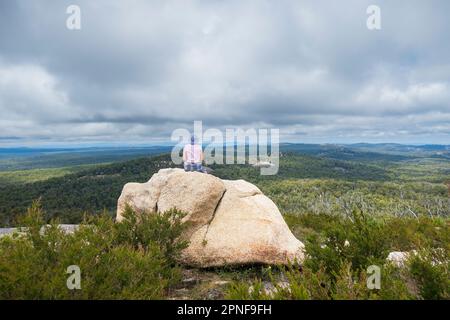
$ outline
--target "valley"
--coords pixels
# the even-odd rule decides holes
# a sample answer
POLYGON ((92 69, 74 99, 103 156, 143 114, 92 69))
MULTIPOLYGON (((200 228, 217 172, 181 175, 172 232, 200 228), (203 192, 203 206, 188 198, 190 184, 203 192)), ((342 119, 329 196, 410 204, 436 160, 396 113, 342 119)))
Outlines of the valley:
POLYGON ((62 259, 82 259, 84 272, 92 285, 78 293, 69 294, 62 288, 46 293, 39 291, 49 283, 45 271, 36 283, 23 283, 24 288, 36 287, 38 293, 24 293, 10 281, 2 281, 0 271, 0 292, 4 293, 3 298, 70 298, 200 299, 449 299, 448 265, 450 248, 450 164, 447 147, 424 147, 357 145, 303 145, 287 144, 280 147, 280 167, 277 176, 261 176, 258 169, 250 165, 210 165, 214 175, 222 179, 243 179, 254 184, 277 205, 294 236, 305 244, 308 257, 300 269, 292 267, 253 265, 200 269, 178 265, 160 258, 154 247, 141 251, 149 244, 138 242, 142 237, 158 244, 164 252, 173 231, 165 229, 163 221, 153 221, 143 228, 151 233, 136 237, 128 231, 141 229, 132 226, 133 219, 123 225, 113 223, 119 195, 127 182, 144 182, 161 169, 174 166, 166 150, 155 149, 155 154, 148 150, 115 152, 91 150, 82 154, 69 151, 46 154, 3 156, 0 161, 0 227, 5 228, 21 225, 27 220, 29 224, 57 223, 97 225, 97 233, 86 227, 73 236, 52 232, 41 237, 48 240, 35 242, 33 251, 27 251, 27 260, 22 260, 25 243, 12 248, 8 241, 0 241, 0 266, 20 278, 42 265, 57 275, 61 266, 53 261, 45 243, 62 242, 67 249, 60 253, 62 259), (419 256, 413 258, 404 270, 384 263, 389 252, 420 252, 419 256), (366 267, 373 264, 382 266, 382 290, 371 291, 366 288, 366 267), (91 264, 89 256, 105 255, 105 261, 91 264), (79 246, 87 240, 96 243, 96 247, 88 250, 79 246), (110 265, 111 256, 116 264, 110 265), (153 236, 154 229, 159 231, 153 236))

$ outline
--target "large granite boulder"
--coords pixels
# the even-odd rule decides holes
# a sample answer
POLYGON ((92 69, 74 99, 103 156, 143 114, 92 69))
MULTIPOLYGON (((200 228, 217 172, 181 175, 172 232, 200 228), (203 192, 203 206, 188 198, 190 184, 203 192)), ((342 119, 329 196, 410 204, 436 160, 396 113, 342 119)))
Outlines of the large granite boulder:
POLYGON ((163 212, 172 208, 176 208, 187 213, 184 222, 189 223, 184 235, 190 242, 189 246, 183 251, 180 261, 188 265, 200 267, 207 267, 228 265, 261 263, 266 264, 285 264, 296 261, 301 263, 304 258, 304 245, 293 236, 275 204, 254 185, 243 180, 230 181, 220 179, 211 175, 195 172, 185 172, 180 169, 162 169, 146 183, 129 183, 125 185, 118 201, 117 220, 121 221, 124 208, 128 204, 135 210, 152 214, 163 212))

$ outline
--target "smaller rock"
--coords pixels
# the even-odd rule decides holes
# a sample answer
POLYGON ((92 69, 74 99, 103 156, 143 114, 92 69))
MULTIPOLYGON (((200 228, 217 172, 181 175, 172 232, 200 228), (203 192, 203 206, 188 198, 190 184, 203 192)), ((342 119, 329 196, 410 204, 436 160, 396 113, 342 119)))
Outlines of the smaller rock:
POLYGON ((390 252, 386 260, 391 263, 398 267, 403 267, 410 256, 411 253, 409 252, 393 251, 395 252, 390 252))
MULTIPOLYGON (((0 237, 7 236, 20 235, 24 235, 27 230, 26 228, 22 228, 18 227, 20 228, 0 228, 0 237)), ((79 227, 79 225, 69 224, 59 224, 58 226, 63 232, 67 234, 71 234, 75 232, 79 227)), ((46 229, 50 227, 50 225, 43 225, 40 231, 40 234, 43 235, 46 229)))
POLYGON ((183 279, 182 281, 183 285, 189 286, 193 286, 199 283, 200 281, 199 279, 194 277, 190 277, 190 278, 183 279))
POLYGON ((18 232, 18 229, 16 228, 0 228, 0 237, 15 234, 13 233, 18 232))
POLYGON ((222 299, 223 297, 223 292, 220 290, 216 288, 209 289, 206 295, 206 299, 209 300, 215 300, 222 299))

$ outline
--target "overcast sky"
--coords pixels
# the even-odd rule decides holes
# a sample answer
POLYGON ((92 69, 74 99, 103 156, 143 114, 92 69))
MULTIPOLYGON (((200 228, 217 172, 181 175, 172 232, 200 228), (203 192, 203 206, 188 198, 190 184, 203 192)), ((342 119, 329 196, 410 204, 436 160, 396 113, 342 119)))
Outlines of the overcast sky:
POLYGON ((92 144, 133 144, 169 141, 172 130, 179 128, 192 129, 194 120, 202 120, 204 127, 279 128, 282 141, 313 143, 333 142, 342 143, 361 142, 450 143, 450 1, 398 0, 291 1, 245 0, 162 1, 21 0, 0 0, 0 146, 92 144), (81 30, 68 30, 66 9, 71 3, 81 7, 81 30), (381 30, 368 30, 366 9, 371 3, 381 7, 381 30))

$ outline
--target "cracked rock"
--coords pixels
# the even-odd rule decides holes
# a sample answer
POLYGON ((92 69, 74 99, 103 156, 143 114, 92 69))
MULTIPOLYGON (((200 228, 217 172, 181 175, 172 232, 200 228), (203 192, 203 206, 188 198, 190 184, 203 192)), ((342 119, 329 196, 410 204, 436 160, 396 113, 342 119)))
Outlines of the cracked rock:
POLYGON ((180 262, 195 267, 211 267, 229 265, 262 263, 263 264, 285 264, 296 261, 300 263, 304 260, 304 245, 293 236, 276 205, 254 185, 244 180, 223 180, 211 175, 195 172, 185 172, 181 169, 162 169, 157 173, 146 183, 129 183, 125 185, 118 201, 117 220, 122 220, 121 214, 127 203, 136 210, 142 212, 163 212, 172 208, 176 208, 188 213, 183 222, 188 222, 188 227, 184 235, 189 240, 190 244, 183 252, 180 258, 180 262))

